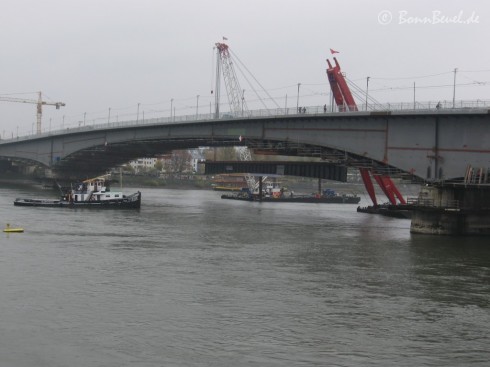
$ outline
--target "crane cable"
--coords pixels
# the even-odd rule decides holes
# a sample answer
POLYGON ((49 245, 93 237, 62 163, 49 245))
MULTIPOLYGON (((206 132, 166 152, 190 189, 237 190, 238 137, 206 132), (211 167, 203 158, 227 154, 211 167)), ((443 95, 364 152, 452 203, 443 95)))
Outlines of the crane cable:
POLYGON ((234 58, 238 61, 239 65, 237 63, 237 68, 238 68, 242 75, 246 80, 265 108, 267 109, 267 107, 259 94, 250 81, 240 67, 240 65, 243 67, 253 79, 262 90, 274 104, 275 104, 277 108, 280 108, 280 106, 257 79, 235 53, 230 48, 230 51, 234 58))

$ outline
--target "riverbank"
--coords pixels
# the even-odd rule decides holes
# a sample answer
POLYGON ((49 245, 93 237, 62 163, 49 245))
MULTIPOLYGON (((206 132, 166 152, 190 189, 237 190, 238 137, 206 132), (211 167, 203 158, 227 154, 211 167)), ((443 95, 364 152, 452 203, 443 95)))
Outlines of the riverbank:
MULTIPOLYGON (((159 177, 140 175, 122 175, 122 184, 123 188, 154 188, 169 189, 192 190, 213 190, 213 177, 196 175, 186 176, 181 176, 159 177)), ((0 184, 7 185, 31 185, 36 187, 47 188, 55 187, 53 181, 49 179, 45 179, 24 175, 17 173, 2 173, 0 176, 0 184)), ((318 191, 318 179, 290 177, 281 177, 276 179, 278 184, 297 193, 310 194, 318 191)), ((332 189, 340 194, 351 194, 361 196, 367 196, 364 186, 361 182, 341 182, 322 180, 322 189, 332 189)), ((404 183, 397 183, 397 186, 404 196, 417 196, 420 189, 419 185, 404 183)), ((115 188, 120 186, 120 175, 114 174, 111 180, 111 186, 115 188)), ((382 199, 384 195, 380 189, 376 187, 376 195, 381 199, 380 202, 387 201, 382 199)))
MULTIPOLYGON (((124 175, 122 178, 122 186, 129 188, 151 188, 174 189, 186 189, 199 190, 201 189, 208 190, 212 189, 212 181, 201 178, 194 179, 162 178, 147 176, 134 176, 124 175)), ((17 173, 2 173, 0 177, 0 184, 9 186, 18 185, 32 186, 46 188, 51 188, 55 186, 53 179, 43 179, 17 173)), ((120 185, 120 179, 119 175, 113 175, 110 181, 112 187, 116 187, 120 185)))

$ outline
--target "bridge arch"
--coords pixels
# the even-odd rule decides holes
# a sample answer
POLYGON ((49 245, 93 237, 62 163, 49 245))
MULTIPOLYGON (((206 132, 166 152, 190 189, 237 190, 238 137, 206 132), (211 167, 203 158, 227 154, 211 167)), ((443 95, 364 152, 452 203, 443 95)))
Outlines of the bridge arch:
POLYGON ((0 142, 0 157, 34 160, 61 173, 76 172, 103 172, 109 168, 135 158, 168 152, 172 150, 193 148, 205 146, 227 146, 246 145, 253 149, 264 150, 286 155, 309 156, 353 166, 370 166, 393 173, 405 173, 424 180, 445 180, 463 177, 467 164, 477 167, 489 167, 489 149, 490 123, 488 110, 475 109, 468 110, 411 112, 358 112, 329 114, 289 115, 176 122, 169 123, 151 122, 145 124, 130 122, 78 128, 24 139, 12 139, 0 142))

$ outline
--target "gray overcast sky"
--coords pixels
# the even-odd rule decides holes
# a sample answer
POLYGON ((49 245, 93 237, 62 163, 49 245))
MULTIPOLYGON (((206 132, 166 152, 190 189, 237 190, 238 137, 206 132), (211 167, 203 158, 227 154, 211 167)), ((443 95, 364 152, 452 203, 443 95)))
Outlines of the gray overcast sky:
MULTIPOLYGON (((458 67, 456 99, 490 99, 490 52, 485 38, 490 34, 490 4, 488 0, 385 1, 275 0, 85 0, 3 0, 0 15, 2 54, 0 61, 0 94, 36 100, 34 92, 42 90, 47 100, 65 102, 67 106, 59 110, 47 105, 43 112, 43 129, 59 127, 65 115, 65 126, 82 121, 85 112, 87 124, 105 122, 111 107, 111 121, 136 119, 137 103, 146 117, 169 116, 171 98, 177 114, 194 114, 198 94, 201 112, 208 112, 212 98, 213 46, 225 36, 231 49, 277 101, 282 106, 294 107, 296 103, 297 83, 301 83, 300 105, 322 105, 328 102, 329 91, 325 71, 330 48, 339 51, 338 58, 344 72, 363 89, 366 84, 366 77, 370 76, 370 94, 381 102, 413 101, 413 83, 416 82, 416 99, 422 101, 452 100, 453 69, 458 67), (423 18, 430 19, 439 24, 412 23, 423 18), (457 16, 460 21, 447 23, 457 16), (440 88, 428 88, 436 85, 447 85, 440 88)), ((0 102, 0 134, 8 137, 19 128, 19 135, 30 132, 36 117, 35 105, 0 102)), ((241 79, 250 108, 261 108, 253 100, 250 87, 241 79)))

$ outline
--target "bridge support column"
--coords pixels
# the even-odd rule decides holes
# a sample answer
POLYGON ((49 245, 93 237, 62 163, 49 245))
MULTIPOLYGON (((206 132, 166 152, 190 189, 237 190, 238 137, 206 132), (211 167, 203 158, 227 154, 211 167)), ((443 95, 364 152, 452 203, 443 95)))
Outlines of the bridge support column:
POLYGON ((411 233, 444 235, 490 235, 490 187, 478 186, 459 186, 429 186, 422 188, 417 203, 413 207, 411 227, 411 233))

